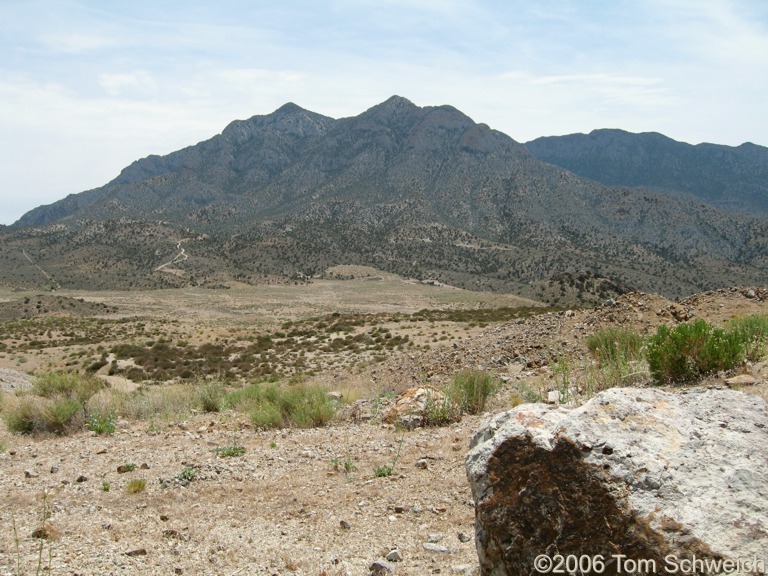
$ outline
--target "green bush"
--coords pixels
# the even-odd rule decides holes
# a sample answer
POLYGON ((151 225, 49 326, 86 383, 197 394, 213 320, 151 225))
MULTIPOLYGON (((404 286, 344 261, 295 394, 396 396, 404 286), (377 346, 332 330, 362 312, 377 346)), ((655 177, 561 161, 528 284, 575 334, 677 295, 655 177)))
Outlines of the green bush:
POLYGON ((228 395, 226 400, 228 404, 242 411, 250 412, 253 424, 261 428, 276 428, 284 426, 294 426, 302 428, 318 427, 326 424, 335 417, 336 406, 324 389, 316 385, 300 384, 286 387, 282 387, 274 383, 257 383, 228 395))
POLYGON ((608 328, 599 331, 587 338, 587 347, 597 362, 597 366, 588 367, 586 390, 588 396, 609 388, 630 384, 635 379, 641 379, 645 376, 646 370, 638 365, 643 358, 644 338, 638 333, 628 330, 617 328, 608 328))
POLYGON ((460 420, 462 412, 461 406, 448 395, 443 396, 431 395, 428 399, 426 406, 426 412, 424 416, 424 424, 428 426, 443 426, 460 420))
POLYGON ((216 449, 215 452, 220 457, 238 457, 244 455, 246 451, 245 447, 237 445, 233 443, 232 445, 216 449))
POLYGON ((448 391, 448 396, 458 407, 461 412, 465 412, 471 414, 477 414, 485 410, 486 405, 489 399, 499 388, 498 381, 487 372, 476 370, 465 370, 457 373, 448 391))
POLYGON ((109 435, 113 434, 116 430, 116 419, 114 413, 111 413, 107 415, 91 414, 86 423, 86 427, 98 435, 104 434, 109 435))
POLYGON ((65 398, 57 398, 52 401, 44 413, 42 422, 37 424, 42 426, 40 431, 62 435, 74 430, 81 428, 83 424, 83 407, 81 403, 76 400, 65 398))
POLYGON ((32 393, 45 398, 65 397, 83 404, 100 390, 106 387, 106 383, 97 377, 68 372, 50 372, 39 375, 32 385, 32 393))
POLYGON ((744 347, 737 334, 713 327, 703 320, 699 319, 693 322, 679 325, 673 328, 662 326, 658 327, 656 334, 649 339, 646 351, 646 355, 652 376, 659 382, 684 383, 696 380, 705 375, 732 368, 744 361, 744 347))
POLYGON ((766 356, 768 344, 768 315, 754 315, 746 317, 737 318, 730 321, 727 326, 729 332, 734 333, 743 345, 745 350, 745 358, 751 361, 758 361, 766 356))
POLYGON ((146 489, 146 480, 142 479, 133 479, 128 482, 126 486, 126 492, 131 493, 129 494, 134 494, 142 492, 146 489))
POLYGON ((602 365, 633 361, 642 358, 643 337, 635 332, 618 328, 608 328, 591 335, 587 340, 587 348, 602 365))
POLYGON ((201 385, 198 391, 201 406, 203 411, 208 413, 219 412, 222 408, 225 396, 225 391, 223 385, 217 382, 208 382, 201 385))
POLYGON ((4 407, 4 415, 7 427, 10 431, 25 434, 30 434, 35 432, 35 423, 40 420, 40 415, 41 411, 39 403, 28 397, 24 397, 15 403, 7 403, 4 407))
POLYGON ((82 428, 87 418, 87 403, 92 396, 107 385, 95 377, 63 372, 52 372, 40 375, 33 383, 30 393, 25 394, 14 402, 8 402, 3 411, 8 429, 20 433, 51 433, 61 435, 82 428))

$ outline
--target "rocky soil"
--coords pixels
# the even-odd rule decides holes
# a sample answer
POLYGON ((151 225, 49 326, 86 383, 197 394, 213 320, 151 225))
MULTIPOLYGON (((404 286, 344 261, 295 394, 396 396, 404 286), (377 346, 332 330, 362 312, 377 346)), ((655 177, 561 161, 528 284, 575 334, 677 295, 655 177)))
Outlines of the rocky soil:
MULTIPOLYGON (((64 438, 33 438, 0 433, 0 574, 34 573, 40 547, 52 574, 185 574, 346 575, 369 574, 372 563, 391 558, 381 569, 396 568, 397 574, 472 574, 478 565, 474 542, 474 510, 463 464, 471 436, 490 415, 470 416, 448 427, 400 431, 376 421, 340 421, 329 427, 312 430, 258 431, 241 415, 227 412, 215 415, 195 415, 184 421, 120 422, 114 436, 98 436, 86 431, 64 438), (236 445, 246 449, 242 456, 224 457, 216 449, 236 445), (126 491, 130 480, 145 479, 146 489, 136 493, 126 491), (392 476, 376 477, 374 468, 395 463, 392 476), (49 540, 32 537, 43 526, 49 540), (132 464, 135 470, 118 472, 118 467, 132 464), (44 509, 51 515, 43 522, 44 509)), ((611 324, 649 332, 657 325, 700 317, 719 324, 735 316, 768 312, 768 290, 737 288, 701 294, 677 303, 649 294, 627 294, 599 308, 548 314, 485 327, 470 339, 448 341, 427 351, 411 351, 356 371, 336 371, 317 378, 329 388, 376 391, 401 390, 426 381, 440 386, 461 368, 477 367, 498 373, 506 385, 494 402, 491 413, 507 409, 514 386, 529 385, 545 392, 555 385, 550 363, 554 357, 571 357, 575 366, 587 362, 585 337, 611 324)), ((767 397, 768 364, 745 366, 738 388, 767 397)), ((22 385, 23 376, 0 373, 6 392, 22 385)), ((720 374, 702 384, 711 387, 728 387, 726 380, 739 374, 720 374)))
POLYGON ((343 423, 330 428, 268 432, 255 431, 246 423, 225 415, 214 419, 203 416, 155 427, 145 423, 123 423, 113 436, 98 436, 85 432, 67 438, 47 439, 13 438, 0 459, 0 515, 3 528, 0 538, 0 567, 12 575, 18 560, 32 572, 41 544, 47 564, 50 549, 52 574, 293 574, 302 575, 367 574, 371 564, 389 556, 398 574, 469 574, 477 564, 474 542, 474 512, 463 465, 469 439, 481 418, 467 418, 453 426, 400 433, 390 426, 343 423), (41 540, 31 536, 40 527, 44 505, 51 511, 45 526, 55 539, 41 540), (221 457, 215 450, 235 444, 246 449, 243 456, 221 457), (125 491, 130 480, 145 479, 147 489, 134 495, 125 491), (374 468, 395 463, 390 477, 375 477, 374 468), (180 479, 193 466, 196 478, 188 482, 180 479), (120 474, 117 467, 134 464, 136 469, 120 474), (18 552, 14 540, 14 522, 19 540, 18 552))

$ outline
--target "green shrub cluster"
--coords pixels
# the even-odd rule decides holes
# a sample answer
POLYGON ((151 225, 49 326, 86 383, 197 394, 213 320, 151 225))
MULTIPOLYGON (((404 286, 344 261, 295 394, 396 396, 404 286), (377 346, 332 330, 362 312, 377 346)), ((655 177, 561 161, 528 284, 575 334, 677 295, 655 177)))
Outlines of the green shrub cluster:
POLYGON ((652 377, 657 381, 681 384, 695 381, 709 374, 732 369, 746 361, 757 361, 766 356, 768 337, 768 315, 753 315, 732 320, 723 328, 714 327, 702 319, 672 327, 660 326, 655 333, 646 340, 640 334, 619 328, 609 328, 598 332, 587 338, 587 347, 598 362, 597 374, 591 375, 589 388, 595 391, 619 385, 626 385, 627 381, 642 375, 645 370, 639 362, 645 358, 652 377))
POLYGON ((335 415, 336 407, 334 402, 320 386, 300 383, 292 386, 280 386, 275 383, 257 383, 230 394, 227 400, 229 404, 237 409, 250 412, 251 421, 259 428, 274 428, 294 426, 301 428, 307 428, 323 426, 332 420, 335 415))
POLYGON ((739 318, 734 319, 728 323, 727 327, 729 331, 734 333, 743 344, 746 359, 750 361, 757 361, 761 359, 766 355, 768 338, 768 315, 763 314, 739 318))
POLYGON ((738 332, 714 327, 700 319, 689 323, 681 324, 672 328, 665 326, 659 326, 655 335, 650 337, 646 349, 646 356, 652 376, 659 382, 683 383, 697 380, 703 376, 717 372, 730 369, 743 362, 745 358, 744 342, 738 332))
POLYGON ((596 333, 587 338, 587 346, 589 350, 601 365, 613 364, 638 360, 642 358, 643 336, 633 331, 617 328, 609 328, 596 333))
POLYGON ((487 372, 478 370, 465 370, 456 374, 448 390, 448 396, 458 407, 461 412, 471 414, 478 414, 485 410, 488 400, 499 389, 499 382, 487 372))
POLYGON ((94 377, 64 372, 52 372, 40 375, 33 383, 31 393, 22 396, 4 406, 4 413, 8 429, 20 433, 51 433, 61 435, 82 428, 88 416, 87 411, 87 401, 107 384, 94 377))

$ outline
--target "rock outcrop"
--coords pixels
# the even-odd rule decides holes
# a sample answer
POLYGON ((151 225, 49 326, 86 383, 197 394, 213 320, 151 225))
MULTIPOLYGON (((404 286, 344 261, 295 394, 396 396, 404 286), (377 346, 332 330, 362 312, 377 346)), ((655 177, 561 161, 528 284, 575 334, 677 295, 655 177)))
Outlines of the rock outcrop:
POLYGON ((459 419, 460 412, 453 402, 440 390, 433 386, 425 385, 410 388, 402 392, 395 401, 394 405, 383 414, 382 421, 386 423, 397 425, 406 429, 411 429, 429 424, 443 423, 453 420, 459 419))
POLYGON ((579 409, 554 408, 540 404, 524 405, 495 417, 475 434, 465 465, 476 504, 476 542, 483 576, 537 574, 534 564, 537 555, 604 557, 606 574, 627 573, 627 560, 646 562, 646 572, 685 572, 675 561, 685 559, 740 562, 738 568, 718 571, 764 574, 768 542, 768 405, 758 397, 728 390, 694 390, 680 395, 653 389, 607 389, 579 409))

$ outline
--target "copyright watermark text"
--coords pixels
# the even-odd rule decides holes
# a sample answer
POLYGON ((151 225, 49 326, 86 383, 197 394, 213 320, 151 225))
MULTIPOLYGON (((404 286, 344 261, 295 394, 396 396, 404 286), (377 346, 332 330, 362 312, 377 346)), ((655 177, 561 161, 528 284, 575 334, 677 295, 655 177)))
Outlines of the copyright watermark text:
POLYGON ((699 574, 766 573, 766 559, 755 556, 750 558, 728 559, 700 557, 680 558, 673 554, 665 556, 661 562, 654 559, 634 559, 622 554, 602 555, 553 555, 539 554, 534 561, 534 569, 540 574, 601 574, 610 566, 612 572, 619 574, 629 574, 638 573, 653 574, 657 573, 689 575, 699 574))

